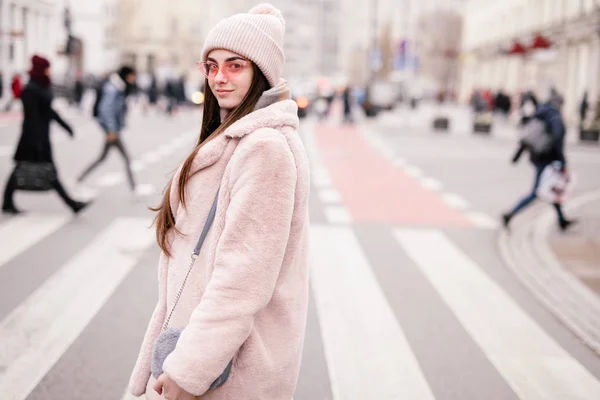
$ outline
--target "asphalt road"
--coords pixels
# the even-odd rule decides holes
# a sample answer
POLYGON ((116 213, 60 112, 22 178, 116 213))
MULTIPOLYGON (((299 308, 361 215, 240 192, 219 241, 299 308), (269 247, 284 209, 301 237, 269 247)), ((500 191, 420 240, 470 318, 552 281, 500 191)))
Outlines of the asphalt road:
MULTIPOLYGON (((383 118, 353 127, 342 126, 335 120, 322 123, 303 119, 300 131, 310 156, 313 179, 311 202, 311 295, 303 362, 295 400, 433 399, 444 400, 496 400, 505 399, 592 400, 600 398, 600 358, 546 311, 516 280, 504 266, 496 248, 498 216, 528 190, 533 175, 525 160, 515 167, 508 164, 514 145, 511 140, 436 133, 417 129, 383 118)), ((167 179, 192 146, 200 124, 198 111, 186 111, 172 118, 156 113, 145 115, 134 109, 124 136, 143 192, 134 196, 127 187, 122 162, 116 153, 90 177, 84 188, 75 186, 74 177, 101 152, 102 133, 87 116, 68 109, 63 115, 74 124, 77 139, 70 141, 57 125, 53 130, 55 160, 70 191, 81 197, 95 197, 93 205, 75 219, 54 193, 16 195, 18 206, 29 211, 26 215, 0 219, 0 398, 4 400, 122 399, 156 296, 156 261, 159 254, 149 227, 153 214, 146 207, 156 205, 167 179)), ((600 182, 593 178, 600 164, 599 150, 574 146, 569 149, 569 159, 578 176, 577 192, 599 188, 600 182)), ((18 119, 1 124, 0 130, 0 175, 7 176, 11 169, 10 150, 18 136, 18 119)))

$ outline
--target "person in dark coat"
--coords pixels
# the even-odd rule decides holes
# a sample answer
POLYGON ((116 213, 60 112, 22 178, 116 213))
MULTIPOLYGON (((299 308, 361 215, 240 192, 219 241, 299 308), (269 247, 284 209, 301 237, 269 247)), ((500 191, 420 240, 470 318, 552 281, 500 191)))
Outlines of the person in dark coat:
MULTIPOLYGON (((531 193, 522 198, 512 210, 502 216, 504 226, 508 228, 510 222, 513 217, 532 203, 537 197, 537 191, 543 171, 549 165, 556 161, 561 162, 563 173, 567 173, 567 164, 564 152, 565 135, 566 131, 563 119, 560 111, 563 101, 562 97, 553 89, 551 93, 549 101, 544 104, 540 105, 532 118, 538 119, 544 123, 546 127, 546 132, 554 137, 554 145, 550 151, 542 154, 537 154, 530 151, 530 161, 535 169, 535 177, 533 187, 531 193)), ((576 221, 566 219, 560 203, 553 204, 557 214, 559 227, 564 231, 576 221)), ((511 162, 516 163, 527 148, 522 142, 511 162)))
POLYGON ((587 114, 589 107, 588 97, 588 93, 589 92, 585 91, 582 101, 580 104, 579 110, 580 122, 580 129, 583 129, 584 124, 587 114))
MULTIPOLYGON (((73 138, 73 130, 54 110, 51 105, 53 98, 49 74, 50 70, 50 65, 49 61, 34 54, 32 58, 32 67, 29 72, 30 80, 21 93, 21 99, 23 106, 23 119, 21 136, 14 157, 17 164, 21 162, 44 163, 54 163, 50 139, 50 121, 57 121, 73 138)), ((17 188, 17 180, 14 169, 8 180, 5 189, 2 209, 4 213, 17 214, 21 212, 15 207, 13 199, 14 193, 17 188)), ((89 203, 80 202, 73 199, 68 195, 58 177, 52 183, 55 190, 74 213, 78 213, 86 207, 89 203)))
POLYGON ((343 105, 344 117, 344 123, 352 124, 353 122, 352 111, 352 104, 351 91, 350 86, 346 86, 342 94, 343 105))
POLYGON ((73 96, 74 94, 74 100, 77 107, 80 108, 84 93, 85 89, 85 87, 81 76, 78 76, 75 82, 74 91, 73 96))

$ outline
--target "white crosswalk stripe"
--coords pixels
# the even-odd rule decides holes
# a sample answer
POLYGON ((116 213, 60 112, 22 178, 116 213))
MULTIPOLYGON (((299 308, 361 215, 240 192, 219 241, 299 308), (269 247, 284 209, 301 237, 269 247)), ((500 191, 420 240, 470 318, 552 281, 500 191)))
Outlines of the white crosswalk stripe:
POLYGON ((36 243, 59 229, 69 221, 68 216, 56 215, 50 215, 30 213, 26 213, 9 219, 0 225, 0 242, 2 245, 2 251, 0 251, 0 268, 12 259, 36 243))
POLYGON ((150 220, 136 218, 118 218, 94 240, 40 287, 0 323, 0 391, 4 400, 24 400, 61 356, 80 334, 135 264, 141 253, 154 239, 148 228, 150 220))
POLYGON ((421 269, 492 363, 521 399, 534 400, 579 400, 600 399, 600 383, 536 324, 512 299, 442 233, 434 230, 398 230, 393 232, 403 248, 421 269))
MULTIPOLYGON (((313 225, 310 230, 311 242, 311 292, 314 298, 320 329, 318 334, 327 371, 329 393, 320 397, 335 400, 392 399, 433 400, 438 395, 408 337, 405 329, 379 283, 367 253, 353 227, 344 225, 313 225)), ((397 249, 405 253, 436 291, 463 327, 465 340, 473 340, 492 367, 491 371, 507 384, 520 400, 577 400, 600 399, 600 382, 546 332, 497 284, 492 280, 442 232, 434 229, 390 229, 389 235, 397 249)), ((25 400, 42 381, 96 316, 155 239, 148 219, 117 217, 0 322, 0 391, 2 400, 25 400)), ((0 255, 0 268, 44 238, 59 234, 69 217, 30 215, 0 221, 0 243, 11 243, 0 255)), ((124 400, 134 399, 122 386, 123 392, 114 395, 124 400)), ((314 400, 300 396, 295 400, 314 400)))
POLYGON ((403 332, 380 289, 357 239, 350 228, 338 227, 314 227, 311 232, 312 264, 311 272, 316 304, 322 329, 323 342, 331 379, 333 396, 335 400, 398 399, 428 400, 434 398, 405 337, 403 332), (348 357, 349 352, 353 353, 354 357, 348 357), (371 385, 366 382, 378 383, 371 385))

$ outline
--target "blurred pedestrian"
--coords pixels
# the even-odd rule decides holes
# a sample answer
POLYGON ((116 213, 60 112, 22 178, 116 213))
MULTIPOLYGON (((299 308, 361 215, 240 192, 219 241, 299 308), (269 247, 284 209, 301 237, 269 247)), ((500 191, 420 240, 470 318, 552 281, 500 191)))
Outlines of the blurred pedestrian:
POLYGON ((131 191, 135 192, 136 186, 131 167, 130 159, 122 139, 122 131, 125 126, 127 97, 133 90, 136 78, 134 69, 128 66, 122 66, 117 73, 112 73, 104 84, 99 94, 99 101, 97 101, 97 118, 99 123, 105 134, 105 140, 102 151, 98 159, 91 164, 78 178, 78 182, 83 182, 88 175, 105 160, 111 148, 116 148, 121 154, 124 160, 131 191))
POLYGON ((85 88, 84 85, 82 78, 82 74, 78 72, 77 77, 74 85, 73 98, 75 103, 77 107, 77 108, 81 108, 81 103, 83 96, 85 88))
POLYGON ((11 82, 11 91, 12 97, 8 102, 5 107, 5 111, 10 111, 12 105, 15 101, 18 102, 21 96, 22 90, 22 86, 21 79, 19 75, 20 74, 14 74, 12 79, 11 82))
POLYGON ((186 86, 187 78, 184 73, 179 79, 176 83, 176 92, 178 103, 178 105, 183 105, 184 107, 187 101, 186 94, 186 86))
POLYGON ((471 104, 475 113, 480 114, 486 112, 488 108, 485 98, 483 95, 482 91, 480 89, 476 89, 472 95, 471 104))
MULTIPOLYGON (((514 164, 518 161, 524 151, 529 151, 530 155, 530 161, 534 167, 535 173, 534 183, 531 192, 519 201, 512 211, 507 213, 502 216, 504 226, 508 228, 510 222, 513 217, 531 204, 537 197, 537 191, 540 183, 540 179, 545 168, 556 161, 560 162, 563 174, 568 174, 567 164, 564 151, 565 133, 565 127, 562 115, 560 110, 563 103, 563 97, 553 88, 548 101, 539 107, 532 118, 543 123, 543 133, 551 136, 551 145, 546 151, 539 153, 530 148, 522 141, 512 161, 514 164)), ((568 220, 564 215, 562 204, 557 202, 553 204, 557 214, 559 227, 564 231, 576 221, 568 220)))
POLYGON ((583 129, 585 120, 586 118, 589 107, 588 96, 588 92, 587 89, 584 93, 583 98, 580 104, 579 110, 580 122, 580 129, 583 129))
MULTIPOLYGON (((29 72, 30 80, 20 95, 23 106, 23 120, 21 136, 14 157, 16 165, 8 180, 5 188, 2 209, 4 213, 17 214, 21 212, 15 205, 13 197, 15 190, 23 189, 22 185, 35 186, 37 180, 44 181, 39 183, 49 188, 53 188, 74 213, 78 213, 86 207, 89 203, 74 200, 69 196, 58 178, 56 167, 53 160, 50 136, 50 121, 55 120, 73 137, 73 130, 58 114, 51 106, 53 95, 51 90, 50 67, 49 61, 34 54, 32 58, 32 66, 29 72)), ((31 187, 25 190, 37 190, 31 187)))
POLYGON ((148 101, 151 107, 155 107, 158 101, 159 92, 156 75, 152 74, 151 79, 150 85, 148 91, 148 101))
POLYGON ((220 22, 208 33, 199 66, 206 77, 204 115, 198 144, 177 171, 165 191, 156 219, 157 239, 163 251, 159 265, 160 300, 152 317, 131 379, 130 388, 134 395, 154 399, 251 399, 272 400, 291 399, 294 393, 300 365, 308 296, 308 217, 309 172, 306 155, 297 131, 298 124, 297 107, 286 81, 280 78, 284 62, 283 46, 284 22, 281 12, 268 4, 262 4, 243 14, 237 14, 220 22), (210 215, 214 216, 214 222, 196 262, 188 263, 189 255, 204 227, 210 228, 210 215))
POLYGON ((535 95, 532 91, 528 90, 529 91, 524 91, 521 95, 520 109, 521 115, 521 122, 520 120, 522 126, 526 125, 534 116, 536 112, 538 105, 538 101, 535 95))
POLYGON ((351 124, 353 123, 352 108, 352 98, 350 85, 347 85, 344 89, 342 95, 343 103, 344 119, 344 123, 351 124))
POLYGON ((511 102, 510 97, 503 92, 503 90, 499 90, 496 96, 495 101, 495 105, 496 109, 500 111, 504 116, 508 116, 510 112, 511 108, 511 102))

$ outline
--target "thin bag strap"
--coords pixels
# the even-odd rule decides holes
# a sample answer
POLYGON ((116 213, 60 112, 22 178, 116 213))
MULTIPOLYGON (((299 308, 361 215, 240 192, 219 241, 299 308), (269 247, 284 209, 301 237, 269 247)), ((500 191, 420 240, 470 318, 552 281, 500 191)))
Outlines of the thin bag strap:
POLYGON ((201 248, 213 222, 214 222, 218 200, 219 191, 217 190, 213 203, 210 210, 201 235, 192 253, 187 273, 177 294, 172 308, 163 326, 163 330, 168 329, 168 325, 175 309, 178 303, 195 261, 200 253, 201 248))

